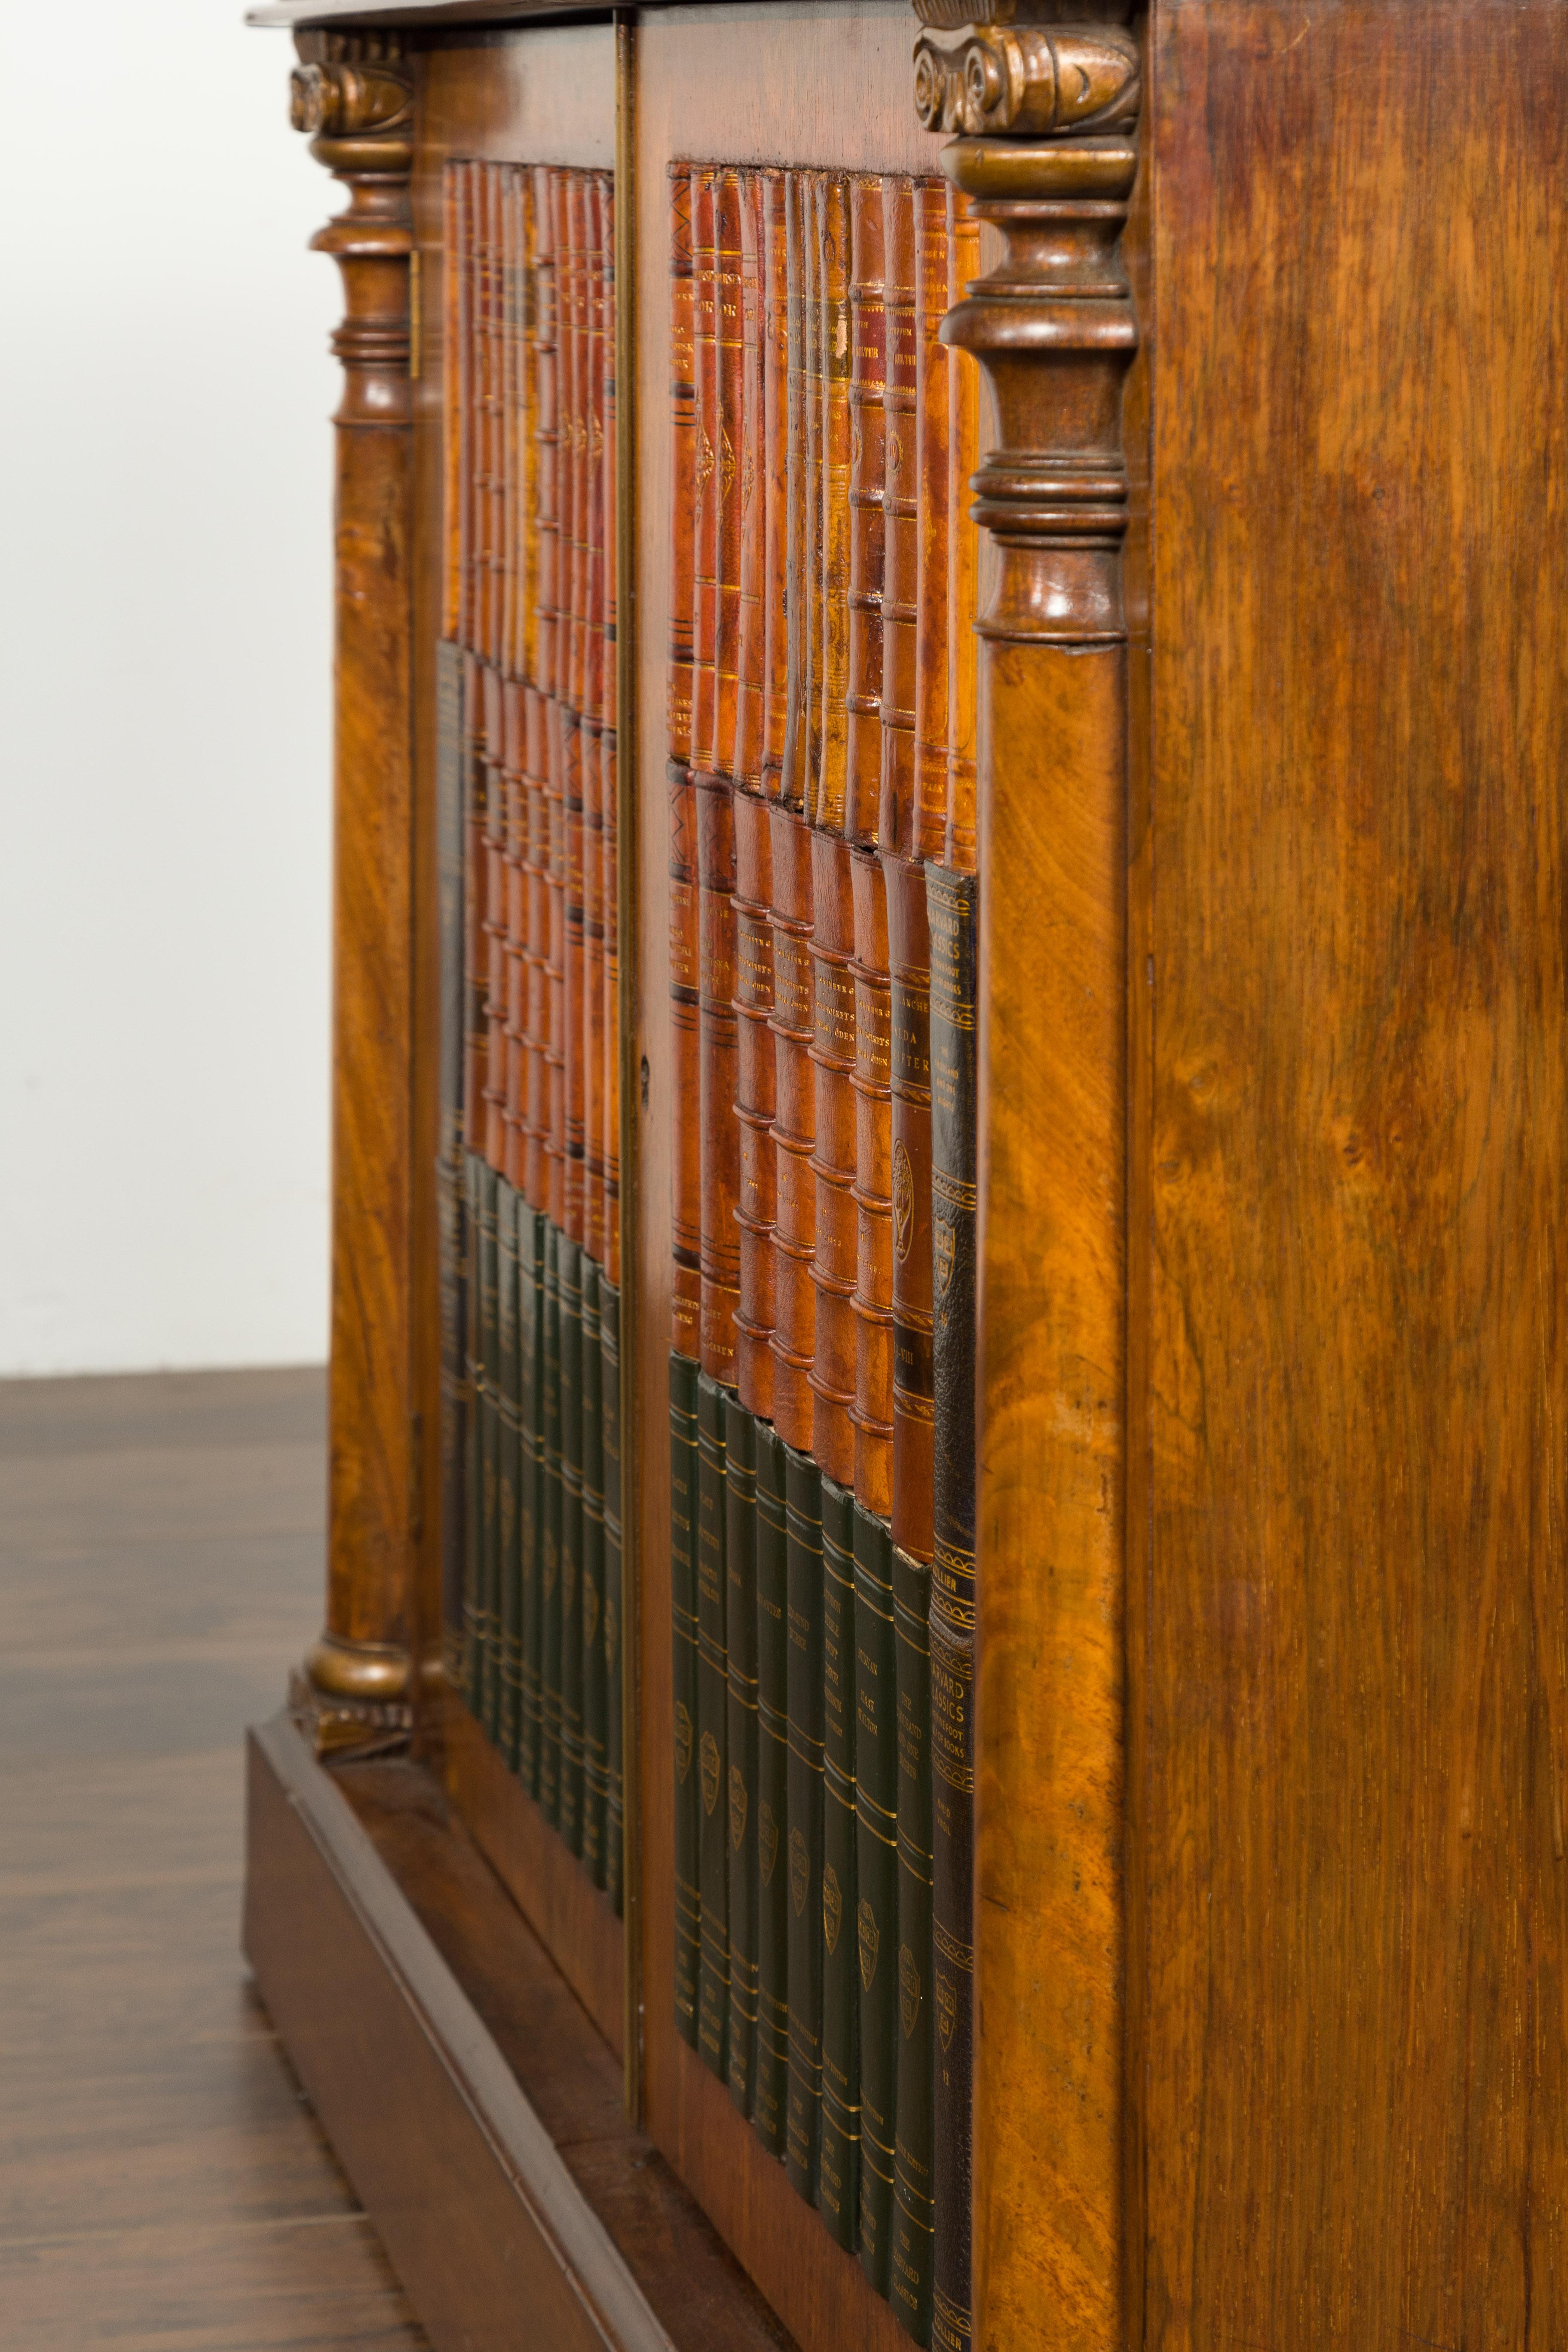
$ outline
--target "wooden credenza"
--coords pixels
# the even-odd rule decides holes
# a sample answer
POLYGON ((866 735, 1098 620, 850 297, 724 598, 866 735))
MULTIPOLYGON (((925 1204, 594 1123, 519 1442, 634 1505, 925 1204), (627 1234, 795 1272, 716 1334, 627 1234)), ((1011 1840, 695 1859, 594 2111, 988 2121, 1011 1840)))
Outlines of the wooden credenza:
POLYGON ((919 25, 893 0, 716 0, 611 17, 458 1, 262 7, 296 30, 295 119, 346 193, 318 243, 341 263, 331 1517, 325 1625, 282 1714, 253 1737, 247 1948, 283 2039, 437 2347, 910 2342, 894 2285, 837 2232, 682 2025, 682 1552, 670 1352, 792 1460, 920 1553, 900 1528, 922 1406, 874 1350, 932 1328, 937 1532, 926 1543, 938 1740, 963 1738, 963 1768, 938 1791, 937 1910, 962 1877, 970 2085, 938 2204, 968 2279, 933 2342, 1150 2352, 1568 2342, 1568 1575, 1564 1267, 1568 16, 1556 0, 1162 0, 1089 23, 1044 1, 919 25), (525 1582, 485 1589, 472 1528, 486 1507, 464 1281, 468 1181, 618 1307, 619 1647, 534 1696, 525 1582), (907 1103, 868 1045, 889 966, 824 926, 837 872, 874 908, 893 856, 970 877, 978 976, 955 1031, 973 1041, 972 1160, 921 1328, 878 1271, 907 1103), (769 268, 737 246, 734 403, 725 389, 724 205, 751 205, 816 289, 801 306, 818 570, 785 530, 799 477, 778 457, 777 593, 768 453, 797 449, 765 364, 769 268), (750 1104, 748 1135, 782 1138, 764 1212, 721 1159, 741 1081, 723 1076, 767 1033, 770 1072, 811 1066, 816 1137, 786 1134, 792 1111, 750 1104), (816 1024, 792 1029, 780 977, 795 933, 743 841, 816 859, 816 1024), (913 204, 921 257, 905 307, 928 331, 898 410, 891 249, 868 296, 855 200, 876 236, 913 204), (769 765, 768 663, 826 713, 803 798, 769 765), (901 508, 888 447, 975 435, 973 494, 912 486, 901 508), (972 1246, 973 1431, 946 1364, 942 1297, 972 1246), (910 770, 947 779, 900 845, 897 630, 908 623, 910 770), (754 898, 773 995, 720 976, 754 898), (471 205, 494 204, 498 271, 462 257, 471 205), (881 728, 881 800, 835 713, 881 728), (823 993, 843 984, 861 1028, 837 1060, 823 993), (816 1353, 789 1336, 784 1291, 816 1305, 816 1353), (836 572, 832 434, 842 425, 844 555, 836 572), (862 1259, 834 1271, 825 1240, 840 1209, 862 1259))

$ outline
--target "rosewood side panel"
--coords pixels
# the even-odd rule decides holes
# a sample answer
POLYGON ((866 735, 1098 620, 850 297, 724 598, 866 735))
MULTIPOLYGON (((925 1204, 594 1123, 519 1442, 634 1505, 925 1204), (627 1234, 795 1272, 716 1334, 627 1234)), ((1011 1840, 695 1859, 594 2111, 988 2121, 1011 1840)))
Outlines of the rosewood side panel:
POLYGON ((1568 12, 1482 0, 1346 0, 1332 7, 1198 3, 1154 12, 1145 138, 1153 153, 1150 847, 1146 1082, 1152 1136, 1140 1181, 1148 1235, 1147 1511, 1132 1529, 1130 1581, 1147 1590, 1146 1769, 1137 1801, 1146 1860, 1147 2305, 1139 2336, 1154 2352, 1218 2347, 1544 2347, 1568 2343, 1568 1868, 1563 1834, 1568 1646, 1562 1454, 1568 1403, 1563 1240, 1568 1153, 1563 783, 1568 722, 1568 12))

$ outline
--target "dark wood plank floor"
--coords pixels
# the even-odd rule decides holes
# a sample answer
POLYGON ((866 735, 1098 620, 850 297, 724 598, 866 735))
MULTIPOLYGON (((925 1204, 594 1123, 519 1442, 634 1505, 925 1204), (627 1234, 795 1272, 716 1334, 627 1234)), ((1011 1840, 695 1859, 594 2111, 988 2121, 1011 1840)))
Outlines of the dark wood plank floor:
POLYGON ((417 2352, 425 2344, 369 2228, 306 2106, 248 1984, 237 1944, 242 1864, 242 1727, 278 1706, 288 1669, 317 1630, 321 1596, 324 1377, 313 1370, 0 1383, 0 2346, 19 2352, 417 2352))

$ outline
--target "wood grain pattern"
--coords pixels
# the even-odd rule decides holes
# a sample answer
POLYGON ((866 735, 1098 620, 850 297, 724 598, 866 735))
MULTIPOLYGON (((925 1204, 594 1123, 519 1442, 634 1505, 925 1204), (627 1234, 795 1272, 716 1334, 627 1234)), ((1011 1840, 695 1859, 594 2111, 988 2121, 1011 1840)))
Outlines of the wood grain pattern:
POLYGON ((1148 1584, 1148 2344, 1554 2345, 1568 2336, 1560 2218, 1568 2143, 1564 2065, 1563 1416, 1564 497, 1564 50, 1563 11, 1352 0, 1323 16, 1278 5, 1163 11, 1154 36, 1152 795, 1149 1510, 1134 1561, 1148 1584))
POLYGON ((315 132, 312 151, 347 190, 348 208, 312 240, 342 268, 346 312, 332 344, 345 369, 336 424, 334 667, 334 862, 331 1325, 327 1625, 307 1664, 310 1682, 352 1714, 402 1706, 409 1686, 416 1502, 411 1417, 410 1276, 414 1032, 411 1016, 411 440, 409 425, 411 81, 395 64, 318 58, 324 37, 304 37, 291 95, 296 127, 315 132))
POLYGON ((609 1904, 503 1761, 466 1706, 448 1696, 443 1705, 440 1735, 445 1785, 460 1817, 611 2048, 622 2056, 625 2043, 623 1930, 609 1904))

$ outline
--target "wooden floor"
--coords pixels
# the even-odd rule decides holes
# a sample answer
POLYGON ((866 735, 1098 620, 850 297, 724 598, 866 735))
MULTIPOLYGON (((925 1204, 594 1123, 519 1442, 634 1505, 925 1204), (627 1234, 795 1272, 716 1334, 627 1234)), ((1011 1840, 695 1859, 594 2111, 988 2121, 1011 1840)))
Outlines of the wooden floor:
POLYGON ((282 2352, 282 2347, 415 2352, 426 2344, 250 1991, 237 1944, 242 1862, 242 1727, 278 1706, 288 1669, 318 1628, 321 1590, 324 1376, 288 1370, 0 1384, 0 2345, 8 2352, 282 2352))

